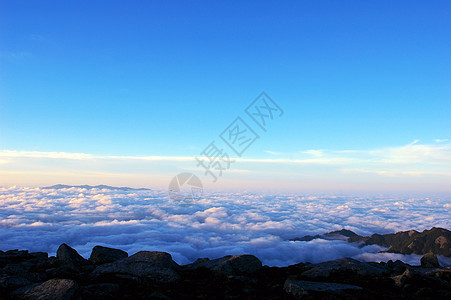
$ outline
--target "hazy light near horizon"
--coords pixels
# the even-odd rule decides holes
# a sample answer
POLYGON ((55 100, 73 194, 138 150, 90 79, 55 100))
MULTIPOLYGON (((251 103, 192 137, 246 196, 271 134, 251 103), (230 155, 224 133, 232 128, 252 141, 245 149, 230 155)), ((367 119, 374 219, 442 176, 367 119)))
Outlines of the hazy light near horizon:
POLYGON ((74 184, 95 184, 126 185, 136 187, 166 188, 172 177, 182 172, 191 172, 199 175, 205 186, 211 189, 277 189, 291 191, 320 190, 419 191, 451 191, 451 144, 445 140, 426 144, 417 140, 405 145, 378 148, 366 150, 355 149, 335 150, 328 149, 304 150, 293 153, 275 152, 268 150, 260 157, 248 157, 236 158, 230 169, 226 170, 218 182, 213 184, 211 178, 204 176, 204 170, 198 167, 193 156, 130 156, 96 155, 81 153, 25 151, 14 151, 6 150, 0 151, 0 178, 3 185, 36 186, 52 185, 57 183, 74 184))

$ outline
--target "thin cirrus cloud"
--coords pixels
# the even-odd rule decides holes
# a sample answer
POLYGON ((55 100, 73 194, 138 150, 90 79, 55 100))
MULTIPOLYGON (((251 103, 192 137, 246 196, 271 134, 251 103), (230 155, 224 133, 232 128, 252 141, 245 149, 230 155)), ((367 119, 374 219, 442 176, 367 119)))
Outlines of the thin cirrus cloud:
MULTIPOLYGON (((315 149, 305 150, 295 153, 286 153, 271 151, 266 151, 265 157, 259 158, 244 157, 231 159, 230 169, 224 171, 221 183, 213 187, 224 187, 241 182, 242 186, 254 187, 250 183, 255 182, 256 187, 280 186, 281 181, 287 188, 299 186, 318 188, 335 188, 339 186, 351 189, 365 180, 365 188, 376 190, 391 185, 390 180, 396 177, 399 189, 418 188, 432 190, 449 190, 448 183, 451 177, 451 144, 443 141, 424 145, 417 140, 405 145, 365 150, 354 149, 340 150, 315 149)), ((52 184, 60 177, 67 183, 93 183, 141 185, 149 187, 164 187, 174 175, 182 172, 192 172, 203 176, 205 171, 197 163, 194 157, 188 156, 132 156, 96 155, 80 153, 24 151, 13 151, 5 150, 0 152, 0 177, 4 185, 25 184, 37 185, 52 184), (81 182, 85 178, 89 182, 81 182)), ((210 178, 204 177, 205 181, 209 182, 210 178)))

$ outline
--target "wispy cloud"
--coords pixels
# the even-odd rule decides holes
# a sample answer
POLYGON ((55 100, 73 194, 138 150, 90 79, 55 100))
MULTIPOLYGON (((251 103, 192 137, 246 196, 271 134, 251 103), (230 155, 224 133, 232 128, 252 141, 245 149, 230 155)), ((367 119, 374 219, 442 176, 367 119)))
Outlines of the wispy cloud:
MULTIPOLYGON (((424 144, 417 140, 404 145, 365 150, 353 149, 338 150, 318 149, 301 150, 295 153, 283 153, 268 151, 265 158, 242 158, 232 157, 233 162, 228 170, 224 171, 224 178, 240 180, 244 186, 246 181, 259 181, 264 185, 280 186, 280 181, 305 182, 316 182, 315 186, 320 186, 324 181, 340 183, 346 182, 351 185, 362 180, 363 173, 368 184, 373 179, 369 176, 386 177, 389 185, 389 178, 395 177, 403 179, 405 184, 417 186, 417 179, 430 177, 435 180, 423 180, 422 187, 428 181, 432 190, 435 183, 443 187, 445 182, 449 182, 451 175, 451 143, 424 144)), ((70 174, 80 179, 84 177, 93 179, 99 173, 98 182, 111 178, 124 179, 143 183, 151 177, 162 185, 166 185, 169 178, 180 172, 194 171, 203 176, 205 172, 192 156, 137 156, 97 155, 82 153, 20 151, 2 150, 0 154, 0 176, 4 182, 12 184, 22 184, 11 179, 19 180, 19 173, 40 178, 39 173, 54 180, 58 173, 65 178, 70 178, 70 174)))
POLYGON ((43 158, 56 159, 79 160, 88 160, 101 159, 108 160, 112 159, 123 160, 134 160, 157 161, 192 161, 195 157, 185 156, 128 156, 106 155, 95 155, 83 153, 52 152, 26 151, 18 151, 4 150, 0 152, 0 157, 9 158, 43 158))
POLYGON ((267 150, 265 151, 265 152, 272 155, 282 155, 280 154, 282 153, 273 151, 267 150))
POLYGON ((323 150, 309 150, 301 152, 302 153, 309 154, 316 157, 320 157, 324 156, 324 154, 323 150))
POLYGON ((389 176, 393 177, 400 176, 415 176, 413 177, 431 175, 444 176, 451 177, 451 172, 428 171, 392 171, 380 170, 360 169, 342 169, 342 172, 347 174, 352 173, 361 173, 374 174, 384 176, 389 176))

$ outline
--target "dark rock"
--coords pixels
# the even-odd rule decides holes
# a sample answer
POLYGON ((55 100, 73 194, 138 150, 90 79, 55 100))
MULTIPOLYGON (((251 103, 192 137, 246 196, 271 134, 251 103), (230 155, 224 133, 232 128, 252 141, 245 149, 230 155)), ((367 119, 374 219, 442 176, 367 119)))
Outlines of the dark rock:
POLYGON ((9 293, 10 299, 20 299, 24 294, 26 292, 32 288, 33 288, 39 285, 41 283, 35 283, 25 286, 19 288, 14 290, 9 293))
POLYGON ((408 265, 403 262, 399 260, 397 260, 394 262, 391 260, 390 259, 387 263, 387 266, 391 268, 402 267, 400 266, 404 267, 408 265))
POLYGON ((30 255, 30 256, 34 258, 41 259, 47 259, 48 257, 48 253, 44 252, 33 252, 28 254, 30 255))
POLYGON ((83 274, 81 274, 79 270, 71 266, 67 265, 62 265, 62 266, 46 269, 45 274, 49 279, 52 278, 72 279, 77 280, 83 278, 83 274))
POLYGON ((196 265, 201 264, 205 262, 210 261, 210 259, 208 258, 200 258, 196 259, 196 261, 190 265, 196 265))
POLYGON ((86 273, 90 273, 98 266, 94 265, 93 265, 89 264, 91 265, 86 265, 81 267, 80 270, 81 272, 86 273))
POLYGON ((169 253, 156 251, 140 251, 133 255, 123 260, 123 261, 136 262, 145 262, 150 263, 156 266, 160 266, 163 267, 176 269, 180 266, 172 260, 172 256, 169 253))
POLYGON ((397 260, 394 262, 391 260, 389 260, 386 265, 387 265, 388 269, 389 267, 392 271, 392 275, 397 274, 401 274, 408 268, 406 267, 410 267, 409 265, 399 260, 397 260))
POLYGON ((284 284, 284 288, 285 292, 294 296, 300 298, 312 291, 314 292, 339 293, 343 292, 345 290, 362 290, 362 287, 354 285, 340 283, 322 282, 305 281, 301 280, 287 279, 284 284))
POLYGON ((88 261, 81 256, 79 255, 77 251, 66 244, 62 243, 64 244, 60 245, 57 251, 57 257, 58 261, 65 265, 67 265, 74 268, 78 268, 88 263, 88 261))
POLYGON ((410 269, 406 269, 403 274, 396 276, 392 277, 392 278, 397 286, 401 286, 405 284, 406 282, 406 280, 411 279, 416 277, 417 278, 421 277, 420 273, 416 271, 410 269))
POLYGON ((98 284, 94 284, 81 287, 80 288, 80 295, 82 299, 114 299, 117 294, 120 288, 121 287, 117 284, 109 283, 102 283, 98 284))
POLYGON ((74 296, 78 287, 78 285, 75 281, 67 279, 52 279, 30 289, 20 296, 20 299, 26 299, 53 300, 68 300, 73 299, 74 296))
POLYGON ((361 262, 351 258, 344 258, 331 261, 325 262, 317 264, 313 264, 311 269, 306 271, 301 274, 302 276, 311 278, 328 277, 333 273, 352 273, 356 275, 363 276, 381 276, 389 273, 390 271, 388 267, 376 264, 372 264, 361 262))
POLYGON ((5 252, 0 252, 0 268, 1 268, 8 264, 13 263, 17 263, 26 260, 30 258, 30 256, 26 250, 20 250, 17 249, 13 250, 9 250, 5 252))
POLYGON ((33 272, 31 271, 34 267, 35 266, 35 262, 28 260, 30 261, 24 261, 20 263, 11 263, 5 266, 2 270, 5 273, 12 276, 21 277, 33 282, 37 282, 42 281, 46 279, 45 274, 37 272, 33 272))
POLYGON ((433 295, 437 291, 439 291, 443 289, 451 291, 451 287, 447 282, 440 279, 434 276, 430 276, 423 268, 418 268, 414 269, 409 269, 404 272, 401 276, 396 276, 395 281, 397 286, 401 287, 402 293, 410 295, 409 297, 416 298, 411 296, 419 293, 424 295, 425 291, 424 288, 432 289, 431 290, 428 295, 433 295))
POLYGON ((124 251, 117 249, 100 246, 95 246, 92 251, 91 255, 89 259, 91 262, 97 265, 108 263, 123 259, 128 257, 128 253, 124 251))
POLYGON ((450 283, 451 283, 451 269, 436 269, 426 273, 427 275, 444 280, 450 283))
POLYGON ((28 250, 21 250, 16 249, 12 250, 9 250, 3 253, 4 256, 12 258, 15 257, 27 257, 28 255, 28 250))
POLYGON ((4 274, 5 275, 0 275, 0 288, 2 288, 10 290, 16 289, 20 287, 26 286, 31 284, 31 282, 25 278, 14 276, 12 276, 4 274))
POLYGON ((200 268, 206 268, 216 273, 228 276, 244 275, 248 275, 253 273, 262 268, 262 264, 259 259, 252 255, 239 255, 235 256, 227 256, 220 258, 212 260, 207 259, 197 260, 192 264, 184 266, 186 270, 194 270, 200 268))
POLYGON ((170 254, 164 252, 150 251, 141 251, 127 258, 114 262, 101 265, 96 268, 91 274, 91 278, 99 280, 103 278, 110 278, 112 274, 114 278, 118 274, 128 275, 128 276, 148 279, 155 282, 170 282, 178 280, 179 276, 176 270, 180 268, 177 263, 174 262, 170 254))
POLYGON ((435 268, 440 267, 437 257, 434 253, 430 252, 423 256, 420 261, 421 261, 421 266, 427 268, 435 268))

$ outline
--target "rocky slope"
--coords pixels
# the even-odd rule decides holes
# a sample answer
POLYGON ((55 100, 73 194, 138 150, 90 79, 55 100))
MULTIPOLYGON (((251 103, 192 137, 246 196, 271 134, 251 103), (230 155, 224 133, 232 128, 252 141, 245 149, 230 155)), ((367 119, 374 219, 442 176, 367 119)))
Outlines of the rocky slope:
POLYGON ((201 258, 188 265, 178 265, 168 253, 153 251, 142 251, 130 256, 121 250, 97 246, 93 248, 90 258, 86 259, 80 256, 77 251, 63 243, 58 249, 56 257, 48 257, 47 253, 12 250, 4 252, 0 251, 0 299, 7 299, 301 299, 359 299, 363 298, 378 299, 422 299, 426 298, 451 299, 451 268, 440 267, 435 254, 429 253, 421 259, 421 266, 411 266, 399 261, 384 263, 366 263, 347 258, 315 264, 303 263, 280 268, 264 266, 255 256, 249 255, 226 256, 218 259, 201 258))
POLYGON ((319 238, 324 239, 339 239, 346 240, 349 242, 360 242, 362 247, 374 244, 390 248, 386 252, 405 254, 416 254, 423 255, 431 252, 438 255, 442 255, 447 257, 451 257, 451 231, 441 228, 435 228, 421 232, 413 230, 397 232, 392 234, 374 234, 370 236, 360 236, 351 231, 343 229, 339 231, 330 232, 322 235, 307 236, 291 239, 295 241, 308 241, 319 238))
POLYGON ((357 236, 348 238, 350 242, 363 242, 363 245, 368 245, 375 244, 390 247, 387 252, 406 254, 425 254, 431 252, 440 255, 451 257, 451 231, 441 228, 433 228, 422 232, 418 232, 414 230, 382 235, 374 234, 369 237, 363 237, 357 236))

